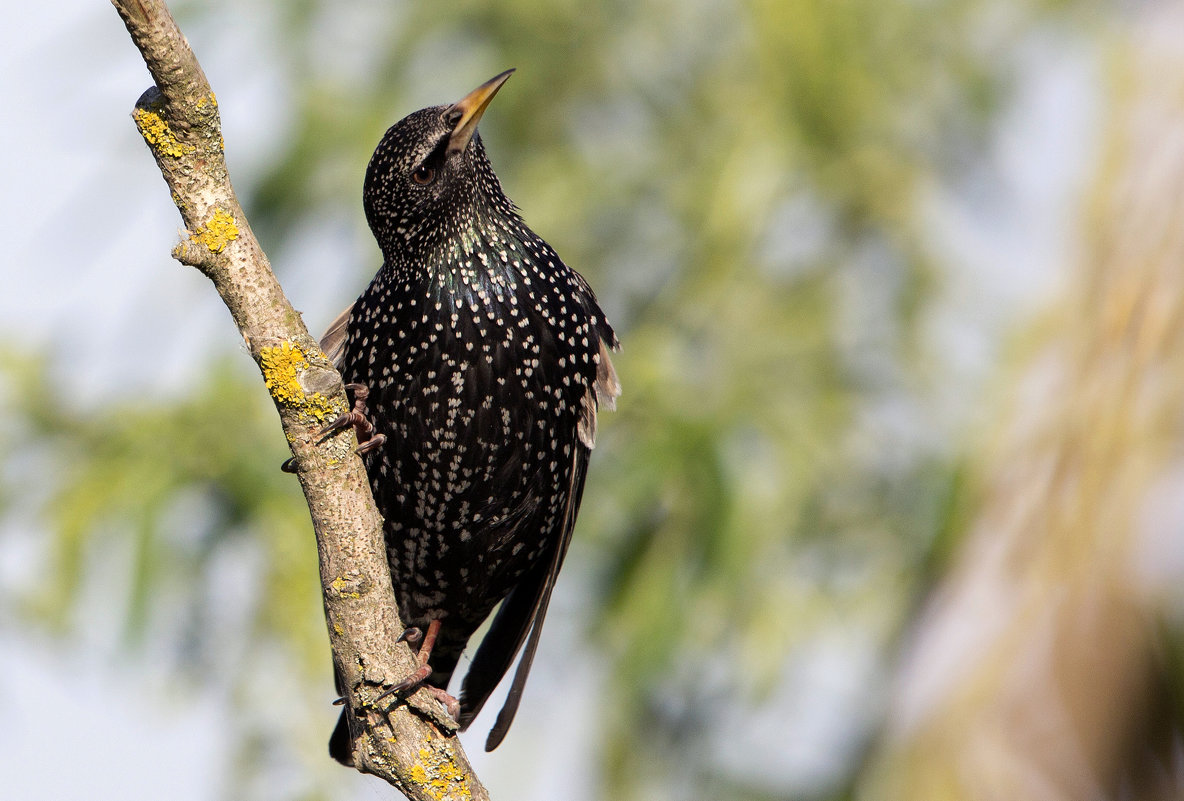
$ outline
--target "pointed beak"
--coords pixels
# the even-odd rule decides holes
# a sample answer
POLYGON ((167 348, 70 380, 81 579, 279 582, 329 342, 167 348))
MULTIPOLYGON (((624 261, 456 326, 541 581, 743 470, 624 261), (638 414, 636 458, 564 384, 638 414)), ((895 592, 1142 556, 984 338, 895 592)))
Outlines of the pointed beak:
POLYGON ((445 112, 445 116, 454 126, 450 135, 447 149, 449 153, 463 152, 475 133, 480 119, 491 101, 503 84, 508 80, 514 69, 509 69, 479 86, 445 112))

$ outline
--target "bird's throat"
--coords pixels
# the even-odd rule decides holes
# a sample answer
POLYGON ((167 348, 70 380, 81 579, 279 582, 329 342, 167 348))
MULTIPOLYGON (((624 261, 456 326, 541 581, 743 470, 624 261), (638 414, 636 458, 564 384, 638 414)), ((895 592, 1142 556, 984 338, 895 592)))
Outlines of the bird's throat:
POLYGON ((488 306, 493 303, 505 304, 523 279, 522 262, 525 246, 509 224, 485 223, 467 227, 445 238, 433 256, 426 261, 428 281, 436 301, 456 306, 488 306))

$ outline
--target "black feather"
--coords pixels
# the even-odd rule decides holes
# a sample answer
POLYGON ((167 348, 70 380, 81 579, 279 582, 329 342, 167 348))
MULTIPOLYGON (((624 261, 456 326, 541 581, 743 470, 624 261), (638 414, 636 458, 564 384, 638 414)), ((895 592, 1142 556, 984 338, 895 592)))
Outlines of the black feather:
MULTIPOLYGON (((505 600, 475 656, 462 689, 460 722, 467 727, 525 645, 511 692, 486 747, 496 747, 511 722, 532 661, 549 599, 569 544, 582 494, 598 402, 611 402, 619 391, 608 354, 617 341, 588 284, 525 224, 503 191, 478 136, 466 125, 477 91, 455 106, 424 109, 400 121, 387 132, 368 166, 364 194, 367 218, 384 255, 384 265, 355 305, 333 325, 324 343, 346 380, 367 386, 371 420, 387 442, 365 456, 372 491, 382 515, 396 598, 405 624, 425 628, 432 619, 442 621, 428 682, 445 689, 466 642, 500 601, 505 600)), ((335 746, 349 732, 337 727, 335 746)))

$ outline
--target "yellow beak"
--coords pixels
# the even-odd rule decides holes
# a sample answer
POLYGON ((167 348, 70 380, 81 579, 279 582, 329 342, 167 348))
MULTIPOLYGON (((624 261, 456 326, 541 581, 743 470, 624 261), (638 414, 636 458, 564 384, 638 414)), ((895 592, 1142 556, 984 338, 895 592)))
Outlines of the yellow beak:
POLYGON ((454 128, 450 135, 447 149, 449 153, 464 152, 477 129, 479 121, 492 99, 514 71, 514 69, 509 69, 479 86, 450 108, 445 114, 448 119, 455 118, 454 128))

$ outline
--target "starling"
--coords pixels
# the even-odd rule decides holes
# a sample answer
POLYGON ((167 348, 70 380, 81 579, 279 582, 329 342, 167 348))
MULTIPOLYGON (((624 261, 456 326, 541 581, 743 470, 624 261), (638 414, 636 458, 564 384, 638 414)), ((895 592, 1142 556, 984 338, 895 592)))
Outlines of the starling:
MULTIPOLYGON (((362 449, 371 488, 381 515, 396 600, 410 640, 419 640, 420 671, 396 687, 406 691, 422 682, 449 701, 462 729, 469 725, 522 650, 509 695, 486 742, 486 751, 498 746, 513 720, 537 645, 547 606, 570 540, 595 439, 598 406, 613 408, 620 389, 609 355, 619 344, 588 283, 527 226, 495 176, 476 128, 484 112, 513 69, 486 82, 455 104, 418 110, 387 130, 368 165, 363 196, 366 217, 385 261, 359 299, 333 323, 321 344, 355 391, 355 411, 366 406, 361 429, 371 435, 362 449), (501 602, 490 628, 474 654, 457 703, 445 690, 468 639, 501 602)), ((329 746, 334 757, 350 765, 350 739, 344 712, 329 746)))

